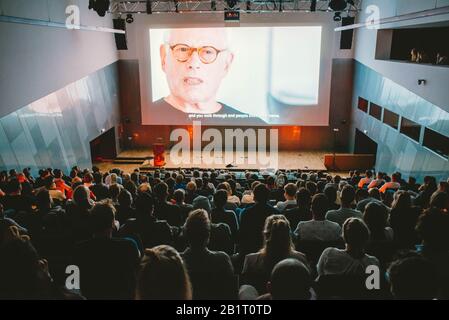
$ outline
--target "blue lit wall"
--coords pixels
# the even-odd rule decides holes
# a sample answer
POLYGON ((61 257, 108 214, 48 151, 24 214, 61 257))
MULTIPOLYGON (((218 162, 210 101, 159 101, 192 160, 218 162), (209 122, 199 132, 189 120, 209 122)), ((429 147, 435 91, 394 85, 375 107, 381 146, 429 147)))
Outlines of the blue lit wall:
POLYGON ((118 68, 116 62, 102 69, 26 106, 22 107, 0 119, 0 170, 19 169, 30 166, 34 174, 40 168, 58 168, 68 171, 73 165, 78 165, 83 168, 91 167, 90 142, 101 134, 102 129, 108 130, 118 125, 120 117, 119 104, 118 68))
POLYGON ((361 97, 409 119, 444 135, 449 137, 449 113, 443 110, 442 108, 429 102, 364 65, 359 62, 355 62, 355 70, 353 100, 351 137, 352 149, 354 143, 355 127, 362 132, 366 130, 369 137, 378 143, 378 148, 376 166, 376 170, 391 173, 398 170, 406 177, 412 175, 421 180, 425 175, 434 175, 441 179, 447 179, 449 175, 449 161, 443 157, 422 146, 424 127, 421 132, 420 142, 418 143, 391 127, 363 112, 357 108, 358 97, 361 97))

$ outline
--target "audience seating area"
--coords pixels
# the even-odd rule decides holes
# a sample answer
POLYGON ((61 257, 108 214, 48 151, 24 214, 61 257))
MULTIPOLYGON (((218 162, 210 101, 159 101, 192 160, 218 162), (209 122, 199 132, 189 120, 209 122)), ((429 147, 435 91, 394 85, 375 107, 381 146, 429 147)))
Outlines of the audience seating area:
POLYGON ((398 172, 392 174, 352 171, 345 177, 322 172, 280 171, 276 172, 242 171, 212 171, 196 169, 173 171, 157 170, 147 173, 136 170, 126 173, 117 168, 106 172, 75 167, 66 173, 54 168, 42 169, 36 177, 28 170, 0 172, 0 299, 238 299, 242 300, 297 299, 449 299, 449 181, 438 181, 430 175, 419 185, 412 176, 406 182, 398 172))

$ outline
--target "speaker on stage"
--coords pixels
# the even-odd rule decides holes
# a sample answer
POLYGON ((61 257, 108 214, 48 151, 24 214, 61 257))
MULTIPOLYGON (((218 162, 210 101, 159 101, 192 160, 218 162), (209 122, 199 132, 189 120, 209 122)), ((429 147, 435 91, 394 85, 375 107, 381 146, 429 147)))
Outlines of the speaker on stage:
MULTIPOLYGON (((126 34, 117 34, 116 32, 115 36, 115 40, 117 48, 117 50, 128 50, 126 34)), ((113 19, 114 30, 115 29, 117 29, 126 31, 126 21, 123 19, 113 19)))

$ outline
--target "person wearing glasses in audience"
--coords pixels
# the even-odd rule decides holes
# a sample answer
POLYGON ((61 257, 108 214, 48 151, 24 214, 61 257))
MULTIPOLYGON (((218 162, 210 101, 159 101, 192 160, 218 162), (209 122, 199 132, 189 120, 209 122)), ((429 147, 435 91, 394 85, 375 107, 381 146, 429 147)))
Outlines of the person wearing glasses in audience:
POLYGON ((189 29, 171 29, 165 36, 165 43, 160 46, 161 65, 166 77, 170 93, 169 95, 153 103, 151 109, 154 116, 164 116, 174 124, 182 124, 189 120, 198 119, 206 122, 210 120, 232 123, 239 122, 240 118, 243 122, 264 123, 260 118, 255 118, 216 100, 217 93, 222 82, 228 73, 235 55, 229 50, 225 28, 191 28, 189 29), (192 117, 188 115, 203 115, 199 118, 192 117))

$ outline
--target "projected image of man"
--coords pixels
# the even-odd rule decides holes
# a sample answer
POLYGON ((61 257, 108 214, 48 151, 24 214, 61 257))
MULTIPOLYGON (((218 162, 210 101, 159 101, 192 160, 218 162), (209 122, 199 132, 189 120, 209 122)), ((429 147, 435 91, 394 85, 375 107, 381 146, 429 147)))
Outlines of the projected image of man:
POLYGON ((172 122, 185 122, 187 114, 213 114, 244 115, 240 111, 217 101, 217 93, 232 64, 234 56, 228 47, 226 32, 224 28, 215 28, 199 29, 171 29, 165 36, 165 43, 160 46, 161 65, 165 75, 170 92, 168 96, 155 102, 152 107, 154 112, 159 112, 172 122))

